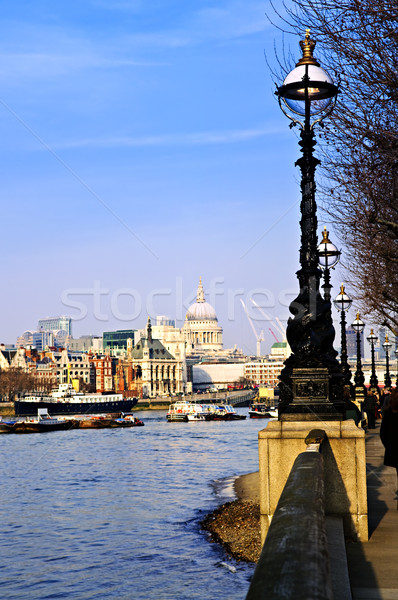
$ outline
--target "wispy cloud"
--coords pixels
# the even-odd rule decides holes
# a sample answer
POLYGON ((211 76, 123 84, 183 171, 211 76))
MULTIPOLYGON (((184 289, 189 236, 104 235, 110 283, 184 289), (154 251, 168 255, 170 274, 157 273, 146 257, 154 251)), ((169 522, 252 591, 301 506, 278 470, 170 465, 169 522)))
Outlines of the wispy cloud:
POLYGON ((98 148, 168 146, 190 146, 228 144, 238 143, 247 141, 266 136, 279 134, 282 129, 273 127, 263 127, 254 129, 221 131, 221 132, 214 131, 180 134, 154 135, 142 136, 137 137, 131 136, 100 138, 91 138, 52 143, 51 146, 57 149, 67 149, 89 147, 98 148))
POLYGON ((116 58, 104 57, 98 54, 88 53, 70 54, 72 53, 60 54, 33 52, 31 53, 0 53, 0 78, 5 78, 21 82, 22 78, 25 83, 26 79, 39 78, 43 78, 47 79, 51 77, 61 76, 78 71, 94 69, 113 69, 121 67, 154 67, 168 65, 163 61, 135 60, 127 58, 116 58))
POLYGON ((238 0, 220 2, 217 8, 207 7, 197 10, 188 4, 182 9, 176 20, 169 20, 163 24, 154 19, 142 23, 140 17, 145 11, 140 0, 122 1, 117 3, 94 1, 94 6, 102 6, 109 10, 127 10, 136 14, 131 27, 111 28, 99 30, 93 28, 83 31, 66 22, 63 26, 51 24, 9 21, 0 41, 0 76, 3 81, 18 81, 35 78, 49 78, 69 74, 80 70, 104 68, 164 66, 168 64, 168 58, 159 55, 160 50, 174 49, 234 39, 266 30, 270 26, 265 17, 263 3, 238 0), (16 38, 20 41, 15 45, 16 38))

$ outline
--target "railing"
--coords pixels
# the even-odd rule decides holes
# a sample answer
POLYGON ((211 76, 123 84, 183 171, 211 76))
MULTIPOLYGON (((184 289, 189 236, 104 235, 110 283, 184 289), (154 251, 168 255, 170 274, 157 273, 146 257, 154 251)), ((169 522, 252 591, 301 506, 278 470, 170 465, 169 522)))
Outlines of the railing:
POLYGON ((252 390, 248 391, 243 391, 242 394, 238 394, 231 396, 227 396, 227 400, 228 404, 234 406, 238 404, 249 402, 256 396, 257 392, 256 390, 252 390))
POLYGON ((326 433, 321 430, 312 430, 306 438, 307 450, 297 456, 280 498, 274 515, 247 595, 246 600, 333 600, 332 584, 330 575, 329 558, 324 506, 324 479, 323 458, 319 450, 326 433))

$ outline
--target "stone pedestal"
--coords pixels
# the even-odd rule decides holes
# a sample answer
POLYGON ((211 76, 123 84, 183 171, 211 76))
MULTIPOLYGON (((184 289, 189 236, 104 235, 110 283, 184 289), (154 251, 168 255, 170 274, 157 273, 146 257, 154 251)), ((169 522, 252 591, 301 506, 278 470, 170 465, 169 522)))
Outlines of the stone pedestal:
POLYGON ((353 420, 341 421, 319 421, 270 421, 265 429, 259 432, 260 507, 262 539, 264 541, 279 499, 297 455, 306 450, 305 438, 312 429, 323 429, 328 437, 322 445, 322 453, 324 460, 325 482, 325 514, 343 517, 345 535, 355 540, 368 541, 368 533, 365 443, 365 432, 356 426, 353 420))

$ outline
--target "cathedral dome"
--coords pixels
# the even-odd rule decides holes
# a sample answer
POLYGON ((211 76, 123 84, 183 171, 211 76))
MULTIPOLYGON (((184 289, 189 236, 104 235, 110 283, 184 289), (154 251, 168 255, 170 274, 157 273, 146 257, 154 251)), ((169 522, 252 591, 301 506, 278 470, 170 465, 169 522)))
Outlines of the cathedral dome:
POLYGON ((201 279, 200 280, 197 293, 197 301, 189 307, 186 316, 186 321, 200 321, 204 320, 217 321, 216 313, 214 309, 210 304, 206 302, 204 296, 204 292, 201 279))
POLYGON ((195 320, 212 320, 217 321, 217 317, 214 309, 211 305, 206 302, 196 302, 190 306, 187 312, 186 316, 186 320, 190 321, 195 320))

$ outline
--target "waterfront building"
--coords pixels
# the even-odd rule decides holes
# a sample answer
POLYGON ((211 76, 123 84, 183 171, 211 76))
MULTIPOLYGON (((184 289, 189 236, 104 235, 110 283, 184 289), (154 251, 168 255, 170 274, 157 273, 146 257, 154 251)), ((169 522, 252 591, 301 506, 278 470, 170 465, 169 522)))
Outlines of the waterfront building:
POLYGON ((279 377, 284 365, 284 359, 277 359, 261 358, 260 360, 252 361, 245 364, 244 377, 253 382, 253 384, 260 386, 264 386, 268 388, 276 388, 279 383, 279 377))
POLYGON ((33 346, 33 331, 27 330, 22 335, 17 338, 16 344, 17 348, 19 348, 24 347, 24 348, 28 347, 33 346))
POLYGON ((380 360, 385 361, 386 357, 386 353, 383 345, 386 339, 386 335, 388 335, 389 342, 391 343, 390 358, 395 359, 394 353, 397 346, 397 338, 388 328, 384 327, 380 327, 378 331, 378 342, 376 346, 376 350, 377 354, 376 357, 380 360))
MULTIPOLYGON (((186 345, 185 336, 182 329, 174 327, 176 322, 166 317, 157 317, 155 321, 156 325, 152 325, 152 337, 160 341, 167 350, 174 358, 178 357, 182 364, 183 373, 182 373, 184 389, 186 388, 188 377, 187 372, 186 349, 186 345)), ((139 339, 144 338, 147 332, 147 328, 138 330, 138 335, 139 339)))
POLYGON ((55 337, 53 331, 45 330, 41 330, 32 332, 32 347, 36 348, 39 351, 43 350, 47 347, 55 346, 55 337))
POLYGON ((11 364, 12 359, 16 352, 16 349, 8 350, 4 344, 0 344, 0 370, 5 370, 9 368, 11 364))
POLYGON ((43 350, 47 347, 55 347, 60 348, 67 347, 70 339, 65 329, 46 329, 42 328, 34 331, 25 331, 22 335, 17 338, 16 346, 19 348, 28 348, 30 347, 35 348, 39 351, 43 350))
POLYGON ((101 353, 103 349, 103 338, 98 336, 92 335, 84 335, 79 338, 70 340, 68 346, 69 350, 75 352, 87 352, 92 351, 97 353, 101 353))
POLYGON ((157 316, 155 319, 155 327, 158 326, 166 326, 175 328, 175 320, 172 319, 168 316, 160 315, 162 316, 157 316))
POLYGON ((109 353, 105 353, 104 355, 93 355, 89 354, 89 361, 91 365, 95 371, 95 388, 96 392, 112 392, 114 389, 113 376, 112 359, 109 353))
POLYGON ((38 330, 51 331, 65 331, 67 336, 72 337, 72 321, 71 317, 65 316, 58 316, 56 317, 47 317, 38 321, 38 330))
POLYGON ((256 385, 271 388, 276 388, 279 384, 279 376, 284 366, 284 362, 291 352, 290 348, 287 342, 277 342, 272 345, 270 354, 262 358, 251 361, 245 363, 244 376, 256 385))
MULTIPOLYGON (((346 330, 347 350, 347 356, 350 358, 356 358, 357 354, 357 334, 353 327, 349 326, 346 330)), ((360 334, 360 352, 361 358, 364 358, 364 330, 360 334)))
POLYGON ((169 352, 159 339, 153 338, 150 318, 148 318, 146 336, 140 338, 134 347, 130 342, 127 351, 126 358, 119 358, 115 380, 115 390, 128 389, 136 395, 143 398, 178 394, 184 392, 183 377, 183 360, 176 345, 175 357, 169 352))
POLYGON ((216 388, 221 390, 228 389, 229 386, 234 386, 238 380, 244 376, 244 370, 245 366, 244 362, 211 361, 207 362, 206 361, 191 365, 192 373, 193 391, 204 390, 211 388, 216 388))
POLYGON ((109 348, 112 350, 126 350, 128 345, 128 340, 131 340, 133 347, 137 340, 137 330, 128 329, 130 330, 119 330, 113 331, 103 332, 103 349, 109 348))
POLYGON ((182 329, 187 345, 187 355, 194 354, 206 354, 220 352, 223 348, 222 329, 219 325, 216 313, 214 309, 206 300, 201 277, 200 279, 197 294, 196 302, 191 305, 187 311, 184 324, 182 329))

